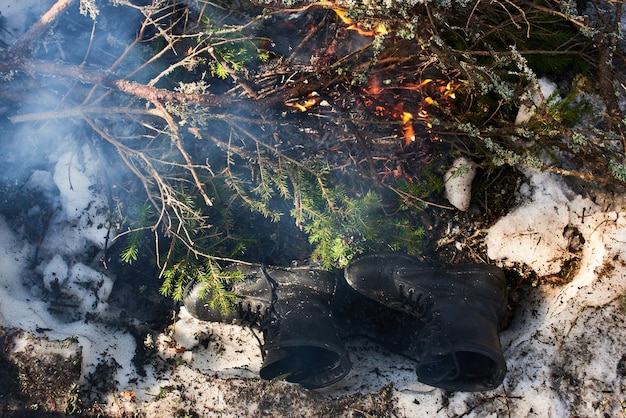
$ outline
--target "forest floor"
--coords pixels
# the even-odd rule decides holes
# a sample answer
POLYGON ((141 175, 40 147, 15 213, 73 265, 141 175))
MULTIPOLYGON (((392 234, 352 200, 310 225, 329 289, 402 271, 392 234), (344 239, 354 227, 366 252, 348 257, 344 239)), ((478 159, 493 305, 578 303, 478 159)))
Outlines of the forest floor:
MULTIPOLYGON (((107 247, 107 213, 112 211, 111 191, 119 187, 119 167, 95 145, 101 138, 67 119, 20 124, 8 119, 57 101, 57 93, 74 87, 75 80, 25 98, 19 110, 0 103, 3 152, 0 158, 0 404, 1 417, 105 416, 110 417, 271 417, 560 416, 626 416, 626 240, 626 199, 621 191, 529 168, 491 167, 479 164, 467 211, 453 209, 442 191, 429 195, 426 208, 417 215, 424 230, 421 258, 455 264, 461 262, 494 263, 503 269, 507 277, 509 310, 500 335, 508 370, 504 383, 495 390, 481 393, 446 392, 417 382, 414 361, 392 352, 367 337, 350 337, 344 340, 354 366, 344 380, 321 390, 307 390, 295 384, 258 379, 262 358, 256 333, 245 327, 196 321, 182 307, 160 294, 159 272, 150 253, 129 265, 109 255, 120 248, 107 247)), ((342 120, 333 107, 306 119, 303 113, 288 113, 282 148, 314 153, 338 166, 342 159, 364 159, 360 145, 344 122, 327 122, 329 113, 342 120)), ((430 152, 437 153, 436 142, 398 146, 403 134, 397 127, 392 140, 373 141, 371 154, 389 176, 407 176, 429 162, 430 152), (383 158, 393 150, 403 157, 404 165, 383 158)), ((290 223, 255 223, 256 233, 269 237, 255 249, 262 259, 304 259, 311 249, 304 233, 290 223)), ((0 7, 10 29, 27 27, 55 2, 25 1, 0 7)), ((335 106, 354 105, 342 90, 329 94, 335 106)), ((443 178, 443 168, 432 169, 432 175, 443 178)), ((85 38, 90 31, 75 31, 85 38)))

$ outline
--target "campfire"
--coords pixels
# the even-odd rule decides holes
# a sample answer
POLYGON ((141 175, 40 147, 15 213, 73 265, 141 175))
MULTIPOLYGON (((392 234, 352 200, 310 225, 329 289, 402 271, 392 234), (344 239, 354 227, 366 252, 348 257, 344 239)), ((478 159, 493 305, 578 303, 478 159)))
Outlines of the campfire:
MULTIPOLYGON (((88 93, 74 98, 74 106, 67 98, 59 111, 45 111, 12 116, 14 124, 59 118, 78 118, 127 164, 129 179, 135 177, 154 211, 153 230, 163 229, 175 244, 159 258, 163 275, 174 265, 170 261, 178 245, 198 258, 209 257, 219 248, 227 254, 238 246, 236 235, 212 219, 224 219, 220 201, 237 202, 274 222, 289 213, 298 229, 343 229, 350 223, 358 224, 357 233, 341 231, 333 238, 318 238, 309 230, 309 242, 318 246, 328 264, 346 257, 331 246, 341 244, 342 251, 357 251, 353 243, 367 236, 358 217, 351 218, 350 205, 356 205, 378 217, 390 208, 422 206, 425 195, 415 196, 402 190, 408 184, 421 185, 423 170, 446 155, 445 131, 439 125, 455 103, 461 84, 436 67, 421 43, 400 39, 386 22, 359 22, 335 3, 321 1, 296 10, 272 8, 264 18, 252 18, 254 32, 239 23, 239 18, 208 6, 194 12, 175 3, 163 8, 135 7, 137 12, 148 16, 130 48, 107 65, 108 74, 74 61, 7 60, 3 66, 16 65, 27 72, 77 79, 94 86, 88 93), (155 37, 167 42, 147 63, 135 68, 124 61, 134 47, 155 37), (111 127, 120 114, 136 122, 129 137, 118 136, 111 127), (108 103, 110 90, 142 100, 142 107, 108 103), (173 148, 157 152, 148 145, 168 138, 173 148), (152 22, 168 23, 166 32, 153 32, 152 22), (147 64, 162 58, 167 66, 154 71, 147 64), (231 197, 221 197, 210 190, 227 190, 231 197), (323 226, 321 219, 332 219, 332 224, 323 226), (200 249, 197 242, 208 243, 200 249)), ((128 237, 131 247, 141 242, 140 232, 111 231, 111 242, 128 237)), ((28 51, 26 39, 11 51, 16 54, 28 51)), ((129 261, 137 249, 133 247, 127 253, 129 261)))

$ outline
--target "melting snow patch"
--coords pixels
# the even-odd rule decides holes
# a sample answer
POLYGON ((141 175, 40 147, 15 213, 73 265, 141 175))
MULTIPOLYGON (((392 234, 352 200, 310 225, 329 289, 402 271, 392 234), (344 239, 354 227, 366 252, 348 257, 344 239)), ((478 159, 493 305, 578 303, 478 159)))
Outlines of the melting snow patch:
POLYGON ((68 273, 69 269, 67 263, 64 261, 62 255, 57 254, 47 263, 45 263, 45 267, 43 269, 43 281, 45 286, 48 290, 52 290, 53 284, 61 284, 66 281, 68 277, 68 273))
POLYGON ((626 288, 624 253, 626 225, 625 213, 604 212, 590 200, 574 194, 560 180, 549 174, 529 171, 528 193, 523 197, 520 206, 495 224, 489 231, 486 241, 489 256, 506 265, 514 261, 528 264, 540 275, 556 274, 560 271, 564 258, 570 256, 580 257, 578 271, 570 283, 556 288, 544 286, 538 289, 528 289, 525 302, 508 330, 502 334, 509 371, 504 385, 513 407, 511 416, 572 416, 613 415, 623 410, 619 397, 626 381, 624 372, 619 370, 619 363, 625 354, 622 341, 626 340, 625 313, 620 301, 626 288), (568 228, 576 228, 582 238, 582 255, 571 255, 567 235, 563 232, 568 228))
POLYGON ((97 191, 97 187, 94 179, 97 178, 98 160, 91 152, 88 147, 84 146, 79 154, 73 152, 68 152, 61 156, 56 165, 53 177, 54 181, 60 192, 63 210, 67 221, 74 222, 77 230, 77 237, 85 238, 100 248, 104 248, 106 237, 106 232, 104 225, 106 221, 105 214, 108 208, 108 203, 105 197, 97 191), (87 160, 89 164, 79 162, 79 155, 83 160, 87 160))
POLYGON ((500 261, 507 266, 515 262, 525 262, 540 276, 552 275, 560 271, 569 247, 569 239, 564 234, 568 226, 574 226, 580 230, 589 225, 589 219, 586 226, 583 222, 583 213, 589 214, 597 210, 596 205, 589 200, 574 196, 560 180, 551 174, 528 170, 529 182, 522 190, 522 202, 519 207, 498 221, 489 231, 485 240, 488 250, 488 255, 491 259, 500 261))
POLYGON ((476 173, 476 169, 470 161, 464 157, 460 157, 455 160, 451 168, 444 174, 445 191, 446 197, 451 204, 460 210, 465 211, 469 208, 471 199, 471 185, 476 173))

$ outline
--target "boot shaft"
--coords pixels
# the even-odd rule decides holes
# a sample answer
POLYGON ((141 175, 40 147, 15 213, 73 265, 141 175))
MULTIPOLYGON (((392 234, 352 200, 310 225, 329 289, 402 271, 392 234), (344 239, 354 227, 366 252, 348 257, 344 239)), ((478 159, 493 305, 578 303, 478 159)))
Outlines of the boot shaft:
POLYGON ((238 296, 227 314, 208 304, 201 294, 203 283, 191 283, 185 291, 184 304, 190 314, 200 320, 227 323, 234 322, 259 328, 263 334, 262 352, 264 359, 260 372, 261 378, 271 380, 279 378, 302 385, 307 388, 317 388, 329 385, 343 378, 350 370, 350 362, 330 310, 330 305, 335 293, 337 278, 335 274, 323 269, 309 266, 285 268, 281 267, 268 267, 235 263, 226 270, 240 270, 246 278, 232 286, 232 291, 238 296))
POLYGON ((418 380, 429 385, 452 391, 485 391, 497 388, 502 382, 506 374, 506 364, 502 351, 499 335, 499 321, 484 313, 460 304, 456 306, 447 302, 432 306, 433 313, 411 337, 409 346, 402 353, 419 361, 416 370, 418 380))
POLYGON ((507 371, 499 339, 499 325, 506 311, 506 282, 502 271, 492 266, 472 264, 463 264, 443 267, 432 263, 424 263, 407 255, 396 253, 376 253, 357 258, 351 262, 344 272, 347 284, 362 295, 373 300, 395 312, 412 315, 414 320, 412 325, 406 326, 405 337, 400 339, 399 352, 417 361, 418 380, 430 385, 448 390, 481 391, 493 389, 501 384, 507 371))
POLYGON ((307 388, 317 388, 327 386, 341 379, 348 373, 350 366, 349 358, 339 334, 330 306, 335 294, 337 276, 332 272, 319 268, 311 267, 269 268, 268 273, 275 286, 276 300, 272 322, 264 346, 266 354, 260 373, 261 378, 271 380, 281 375, 285 380, 298 383, 307 388))

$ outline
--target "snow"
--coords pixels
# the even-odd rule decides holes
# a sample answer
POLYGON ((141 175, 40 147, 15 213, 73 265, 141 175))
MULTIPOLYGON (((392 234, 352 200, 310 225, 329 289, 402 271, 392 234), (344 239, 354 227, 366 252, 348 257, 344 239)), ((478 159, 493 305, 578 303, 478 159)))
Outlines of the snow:
MULTIPOLYGON (((448 394, 417 382, 412 362, 368 340, 352 339, 346 342, 354 366, 346 378, 335 385, 315 392, 314 402, 375 392, 392 382, 401 416, 614 416, 622 414, 626 383, 626 328, 622 296, 626 291, 626 211, 621 203, 605 204, 577 194, 555 175, 528 169, 518 194, 516 207, 486 231, 485 241, 491 261, 503 267, 529 266, 540 279, 557 275, 572 257, 577 259, 578 270, 571 282, 557 285, 539 281, 536 287, 517 289, 517 299, 510 300, 516 311, 509 327, 500 334, 509 372, 501 388, 484 394, 464 393, 448 394)), ((38 249, 0 214, 0 325, 26 330, 30 336, 18 340, 14 351, 23 352, 42 341, 31 336, 35 335, 61 341, 71 338, 76 342, 57 352, 67 356, 80 348, 82 355, 82 383, 104 362, 118 363, 114 376, 115 388, 102 406, 112 415, 139 408, 149 416, 175 416, 182 404, 203 416, 242 416, 262 413, 261 394, 249 400, 233 398, 233 393, 243 393, 245 381, 256 380, 262 360, 257 339, 250 330, 233 325, 199 322, 180 307, 172 326, 157 335, 146 334, 143 344, 168 366, 146 363, 141 374, 133 361, 140 347, 134 334, 109 324, 111 314, 109 300, 117 278, 97 264, 88 263, 84 254, 105 248, 107 202, 100 177, 99 158, 88 146, 79 146, 77 141, 66 139, 64 147, 48 154, 44 143, 49 136, 32 133, 30 141, 41 141, 41 160, 51 164, 49 169, 32 169, 23 187, 44 194, 53 209, 48 228, 38 249), (52 314, 45 295, 55 289, 76 303, 71 313, 52 314), (38 265, 32 266, 32 255, 39 250, 38 265), (132 392, 135 396, 123 398, 119 395, 132 392), (33 270, 41 279, 33 280, 33 270)), ((26 18, 7 2, 2 3, 0 10, 10 21, 16 34, 26 18)), ((294 385, 279 382, 272 387, 295 392, 297 402, 304 402, 307 392, 294 385)), ((539 83, 544 99, 555 89, 546 80, 539 83)), ((32 201, 29 217, 45 212, 45 208, 32 201)), ((51 350, 47 344, 36 350, 37 355, 51 350)), ((39 1, 23 2, 29 7, 40 5, 39 1)), ((302 416, 308 416, 306 410, 293 406, 302 416)))
POLYGON ((43 269, 43 280, 45 287, 49 290, 51 290, 54 283, 63 283, 67 280, 69 268, 63 259, 60 254, 55 254, 51 260, 47 263, 43 269))
POLYGON ((551 104, 560 99, 555 93, 557 87, 555 83, 545 78, 539 78, 529 93, 522 94, 522 99, 528 100, 530 96, 531 108, 524 104, 521 105, 515 120, 515 125, 523 125, 529 121, 535 113, 535 106, 538 107, 544 104, 545 101, 549 99, 551 104))
POLYGON ((471 191, 471 185, 476 173, 476 169, 469 160, 464 157, 458 157, 453 163, 450 169, 444 174, 445 194, 447 199, 453 206, 460 210, 465 211, 469 209, 472 194, 471 191))
POLYGON ((0 276, 0 315, 3 319, 2 323, 26 329, 32 329, 42 320, 38 316, 43 307, 41 302, 28 300, 28 293, 21 283, 22 272, 26 269, 28 255, 32 253, 32 247, 20 241, 6 223, 4 218, 0 216, 0 263, 1 267, 0 276))
POLYGON ((83 244, 82 240, 87 240, 100 248, 104 248, 106 231, 103 227, 106 221, 105 214, 108 209, 108 203, 103 194, 97 192, 97 186, 92 182, 98 171, 99 161, 96 157, 91 155, 91 150, 86 144, 79 153, 71 151, 62 155, 56 163, 53 179, 60 193, 62 207, 64 212, 65 220, 73 223, 76 227, 73 231, 76 241, 72 250, 83 244), (77 155, 82 155, 91 164, 81 164, 77 155))
MULTIPOLYGON (((540 277, 551 277, 561 270, 567 257, 579 257, 579 271, 571 282, 558 286, 545 285, 529 288, 509 328, 500 334, 509 371, 502 387, 487 394, 458 393, 444 401, 443 391, 416 382, 413 364, 409 360, 389 352, 371 341, 357 339, 346 341, 354 366, 346 378, 335 385, 317 392, 330 399, 368 391, 377 391, 392 381, 400 409, 405 416, 452 414, 463 414, 480 399, 488 399, 476 410, 496 414, 502 410, 506 398, 511 416, 565 416, 575 411, 591 417, 600 409, 613 410, 625 379, 620 370, 623 353, 622 341, 626 340, 625 316, 618 303, 626 288, 624 269, 626 234, 626 213, 617 206, 608 210, 569 189, 562 179, 551 174, 527 170, 525 183, 520 188, 517 207, 488 229, 485 240, 491 260, 505 268, 524 262, 540 277), (578 237, 579 251, 571 249, 573 237, 578 237)), ((41 244, 43 260, 37 268, 43 278, 40 285, 28 281, 29 258, 35 250, 0 216, 0 316, 4 327, 18 327, 37 335, 44 328, 49 339, 62 340, 74 336, 83 352, 83 380, 107 357, 120 365, 115 375, 117 393, 133 390, 135 400, 122 402, 112 394, 108 401, 110 408, 133 408, 139 403, 154 411, 168 411, 179 392, 173 391, 154 402, 155 394, 174 383, 205 388, 195 401, 211 402, 216 415, 234 416, 224 391, 201 384, 211 379, 224 383, 256 378, 262 361, 257 340, 250 330, 238 326, 196 321, 182 307, 170 329, 147 339, 160 358, 174 360, 178 366, 166 372, 158 372, 149 365, 141 377, 132 361, 137 351, 137 341, 129 332, 105 325, 109 307, 107 302, 116 280, 101 269, 79 261, 88 248, 98 243, 102 230, 88 227, 82 219, 101 219, 105 201, 94 186, 98 181, 95 170, 84 169, 97 163, 93 154, 85 151, 82 164, 69 153, 62 153, 52 172, 36 170, 26 184, 50 197, 58 196, 60 208, 51 219, 50 230, 41 244), (78 302, 74 317, 60 317, 51 314, 38 286, 51 290, 54 286, 78 302)), ((258 411, 259 405, 249 404, 250 412, 258 411)))
POLYGON ((563 233, 568 225, 579 226, 588 226, 589 222, 585 225, 580 217, 584 208, 592 209, 595 205, 590 201, 582 199, 576 199, 570 201, 563 190, 564 186, 559 179, 540 173, 529 171, 530 183, 521 193, 525 200, 520 206, 497 222, 488 232, 485 242, 488 248, 488 256, 493 260, 504 260, 503 264, 511 265, 512 262, 526 262, 539 276, 544 276, 558 273, 561 269, 563 259, 554 255, 568 252, 568 240, 563 233))

